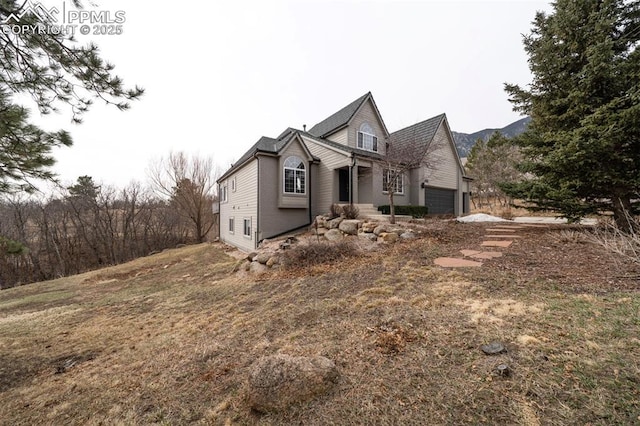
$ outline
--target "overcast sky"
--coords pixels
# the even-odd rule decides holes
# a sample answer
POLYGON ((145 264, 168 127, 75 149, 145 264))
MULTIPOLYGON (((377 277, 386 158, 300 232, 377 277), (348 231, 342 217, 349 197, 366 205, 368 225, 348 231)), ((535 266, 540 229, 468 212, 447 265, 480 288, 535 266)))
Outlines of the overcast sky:
MULTIPOLYGON (((390 132, 445 112, 453 130, 470 133, 489 127, 502 127, 521 117, 512 111, 502 86, 505 82, 527 84, 531 79, 521 35, 529 32, 536 10, 550 11, 549 2, 531 1, 332 1, 256 1, 192 2, 180 7, 168 2, 97 0, 96 10, 125 11, 126 17, 122 35, 93 36, 106 59, 116 64, 116 72, 130 85, 139 84, 147 93, 125 113, 98 103, 85 115, 83 125, 71 125, 69 112, 43 118, 33 111, 34 120, 49 130, 68 129, 75 140, 73 147, 57 149, 55 170, 66 183, 82 175, 94 176, 95 181, 122 186, 133 180, 144 181, 149 162, 176 150, 212 157, 223 171, 263 135, 274 137, 287 127, 310 127, 370 90, 390 132)), ((41 3, 59 7, 63 0, 46 0, 41 3)))

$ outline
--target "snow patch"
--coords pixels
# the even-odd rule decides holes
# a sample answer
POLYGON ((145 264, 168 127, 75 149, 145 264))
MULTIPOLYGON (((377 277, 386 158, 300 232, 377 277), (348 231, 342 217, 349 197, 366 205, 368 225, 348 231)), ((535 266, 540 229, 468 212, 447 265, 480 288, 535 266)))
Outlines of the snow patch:
POLYGON ((482 213, 474 214, 462 217, 458 217, 456 221, 464 223, 479 222, 511 222, 507 220, 499 217, 498 217, 482 213))

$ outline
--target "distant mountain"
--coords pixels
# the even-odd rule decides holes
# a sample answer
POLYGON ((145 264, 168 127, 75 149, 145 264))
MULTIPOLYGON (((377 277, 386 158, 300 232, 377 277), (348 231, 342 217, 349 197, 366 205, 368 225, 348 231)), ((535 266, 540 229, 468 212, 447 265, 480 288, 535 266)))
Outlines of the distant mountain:
POLYGON ((467 157, 472 147, 478 139, 488 140, 492 134, 498 131, 502 133, 505 136, 510 138, 518 135, 524 132, 531 119, 530 117, 526 117, 499 129, 486 129, 470 134, 456 132, 452 131, 456 147, 461 158, 462 157, 467 157))

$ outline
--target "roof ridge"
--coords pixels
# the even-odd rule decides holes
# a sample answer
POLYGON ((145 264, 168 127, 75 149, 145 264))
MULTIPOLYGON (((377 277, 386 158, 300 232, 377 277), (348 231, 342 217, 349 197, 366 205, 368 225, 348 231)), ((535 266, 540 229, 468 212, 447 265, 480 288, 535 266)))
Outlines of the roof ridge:
POLYGON ((323 137, 348 123, 353 117, 363 103, 371 96, 371 92, 369 90, 367 93, 361 96, 336 112, 332 114, 309 129, 308 133, 319 137, 323 137))
POLYGON ((446 113, 442 113, 435 116, 426 119, 416 123, 415 124, 404 127, 393 132, 392 131, 390 135, 392 135, 401 131, 406 130, 419 125, 433 120, 439 118, 440 120, 438 121, 442 121, 446 116, 446 113))

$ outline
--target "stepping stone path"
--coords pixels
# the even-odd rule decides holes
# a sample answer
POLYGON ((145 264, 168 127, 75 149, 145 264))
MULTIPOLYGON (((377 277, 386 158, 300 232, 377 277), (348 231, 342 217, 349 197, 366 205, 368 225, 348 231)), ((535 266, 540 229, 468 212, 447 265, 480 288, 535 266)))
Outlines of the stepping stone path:
MULTIPOLYGON (((473 249, 466 249, 460 251, 462 258, 452 257, 441 257, 434 260, 435 265, 447 268, 479 267, 483 264, 481 261, 500 257, 504 254, 500 251, 489 251, 473 249)), ((489 234, 485 235, 485 240, 481 243, 481 247, 507 248, 517 239, 522 237, 515 232, 524 229, 529 225, 520 225, 503 224, 486 229, 489 234)))

